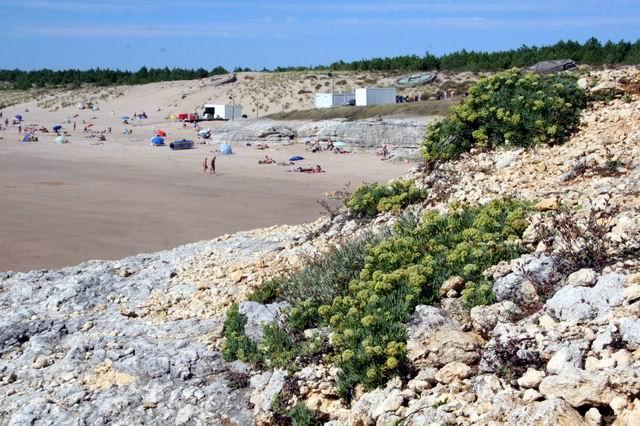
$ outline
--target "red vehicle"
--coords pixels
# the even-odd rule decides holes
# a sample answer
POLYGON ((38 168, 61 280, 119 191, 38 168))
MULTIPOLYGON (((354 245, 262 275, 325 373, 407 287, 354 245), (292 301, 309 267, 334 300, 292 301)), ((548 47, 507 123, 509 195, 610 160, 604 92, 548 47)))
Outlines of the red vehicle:
POLYGON ((189 114, 187 120, 185 121, 192 122, 196 122, 200 120, 199 117, 200 116, 196 113, 192 113, 194 114, 189 114))
POLYGON ((181 120, 187 121, 188 119, 189 114, 185 113, 179 113, 177 116, 178 120, 183 121, 181 120))

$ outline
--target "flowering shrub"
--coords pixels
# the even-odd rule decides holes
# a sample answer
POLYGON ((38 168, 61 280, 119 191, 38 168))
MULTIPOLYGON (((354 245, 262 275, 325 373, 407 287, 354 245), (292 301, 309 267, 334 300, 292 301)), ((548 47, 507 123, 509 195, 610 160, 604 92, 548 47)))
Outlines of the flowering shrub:
POLYGON ((367 218, 374 218, 380 213, 392 211, 397 214, 402 208, 425 198, 425 193, 414 186, 410 181, 398 180, 388 184, 380 184, 376 183, 362 186, 347 200, 346 205, 351 212, 356 215, 367 218))
POLYGON ((331 303, 319 307, 318 312, 324 323, 334 329, 332 344, 336 353, 333 360, 343 370, 338 379, 338 389, 346 397, 358 382, 370 389, 382 384, 390 377, 400 372, 406 361, 406 330, 405 325, 417 304, 437 302, 439 288, 445 280, 454 275, 461 276, 466 282, 481 283, 465 289, 468 304, 491 301, 491 287, 482 274, 485 269, 498 262, 516 257, 523 252, 519 239, 527 225, 527 206, 514 200, 499 200, 480 207, 453 206, 448 214, 429 212, 415 228, 398 227, 395 235, 369 248, 362 271, 357 279, 352 280, 344 294, 335 297, 331 303))
POLYGON ((575 77, 565 74, 557 74, 545 76, 513 69, 479 81, 470 88, 467 99, 460 105, 454 108, 451 117, 428 126, 425 140, 422 146, 422 154, 427 163, 454 158, 474 147, 485 150, 504 145, 525 147, 535 144, 550 142, 562 143, 578 125, 581 111, 586 106, 586 93, 578 87, 575 77))

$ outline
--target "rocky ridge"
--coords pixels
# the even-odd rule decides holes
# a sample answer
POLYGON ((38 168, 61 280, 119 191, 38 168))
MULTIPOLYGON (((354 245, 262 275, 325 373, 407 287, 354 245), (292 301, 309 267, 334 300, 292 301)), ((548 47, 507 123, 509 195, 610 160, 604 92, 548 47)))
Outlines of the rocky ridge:
MULTIPOLYGON (((0 275, 0 424, 81 423, 238 424, 274 424, 273 402, 286 389, 290 406, 301 400, 331 425, 514 424, 634 425, 640 417, 640 186, 640 101, 635 97, 599 103, 583 114, 582 129, 565 145, 485 153, 473 153, 430 170, 416 170, 408 177, 430 190, 430 197, 414 210, 443 209, 453 200, 479 204, 506 195, 534 201, 538 210, 523 238, 532 253, 488 269, 484 274, 492 278, 496 303, 465 310, 459 296, 464 283, 454 276, 441 287, 441 302, 436 306, 418 306, 408 324, 408 352, 416 371, 368 393, 358 387, 350 404, 339 399, 334 385, 338 370, 320 360, 297 371, 258 371, 240 362, 225 363, 220 355, 221 328, 227 306, 236 301, 249 320, 244 331, 258 341, 260 326, 282 314, 281 307, 243 301, 248 291, 274 276, 299 268, 307 256, 360 232, 395 221, 393 215, 382 215, 365 227, 344 215, 301 226, 285 226, 235 234, 154 254, 136 256, 113 262, 93 261, 60 270, 0 275), (565 258, 590 243, 589 226, 598 226, 605 268, 577 266, 565 258), (584 234, 566 244, 562 219, 570 216, 584 234), (570 206, 576 213, 563 212, 570 206)), ((639 74, 628 71, 588 75, 587 88, 608 81, 624 90, 639 74)))

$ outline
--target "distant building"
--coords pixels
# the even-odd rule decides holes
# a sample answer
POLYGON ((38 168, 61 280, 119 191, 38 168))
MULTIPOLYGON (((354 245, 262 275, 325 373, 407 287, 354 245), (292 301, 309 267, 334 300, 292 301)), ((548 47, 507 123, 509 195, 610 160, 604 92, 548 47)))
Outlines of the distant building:
POLYGON ((231 120, 239 118, 242 116, 242 107, 238 105, 220 104, 204 104, 204 111, 202 115, 202 120, 231 120))
POLYGON ((337 106, 352 105, 355 101, 355 97, 354 93, 316 93, 315 98, 315 108, 331 108, 337 106))
POLYGON ((355 94, 356 106, 364 106, 388 104, 392 104, 396 103, 396 87, 390 87, 388 88, 359 88, 355 90, 355 94))

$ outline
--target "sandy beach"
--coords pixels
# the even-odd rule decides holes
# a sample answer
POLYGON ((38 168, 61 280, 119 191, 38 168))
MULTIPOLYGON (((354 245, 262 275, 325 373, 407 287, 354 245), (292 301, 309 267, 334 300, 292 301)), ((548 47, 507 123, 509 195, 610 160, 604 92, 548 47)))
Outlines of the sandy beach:
POLYGON ((234 154, 230 156, 217 155, 217 172, 215 176, 202 174, 203 158, 214 156, 217 145, 196 144, 193 150, 173 151, 167 147, 150 147, 149 140, 155 127, 168 131, 168 140, 196 136, 192 128, 183 129, 179 123, 167 123, 161 113, 149 113, 149 120, 137 120, 127 127, 134 132, 123 135, 120 114, 134 114, 122 108, 112 115, 109 106, 97 112, 72 108, 49 112, 28 104, 4 110, 5 117, 20 113, 25 116, 25 124, 39 124, 48 127, 76 114, 77 131, 73 132, 72 123, 63 125, 70 133, 68 145, 53 143, 55 134, 38 133, 39 143, 18 143, 17 127, 0 131, 0 270, 26 271, 36 268, 61 267, 92 259, 112 259, 164 249, 237 231, 277 224, 303 223, 318 217, 322 209, 317 203, 325 192, 339 189, 349 182, 353 188, 362 182, 383 181, 401 175, 411 164, 384 162, 370 153, 363 152, 341 155, 325 152, 311 154, 301 142, 290 146, 274 145, 263 151, 251 147, 234 145, 234 154), (257 164, 266 155, 283 162, 296 153, 307 157, 302 166, 322 165, 327 173, 309 174, 287 172, 291 167, 257 164), (93 125, 90 129, 102 130, 112 126, 112 132, 102 144, 83 131, 82 120, 93 125))

